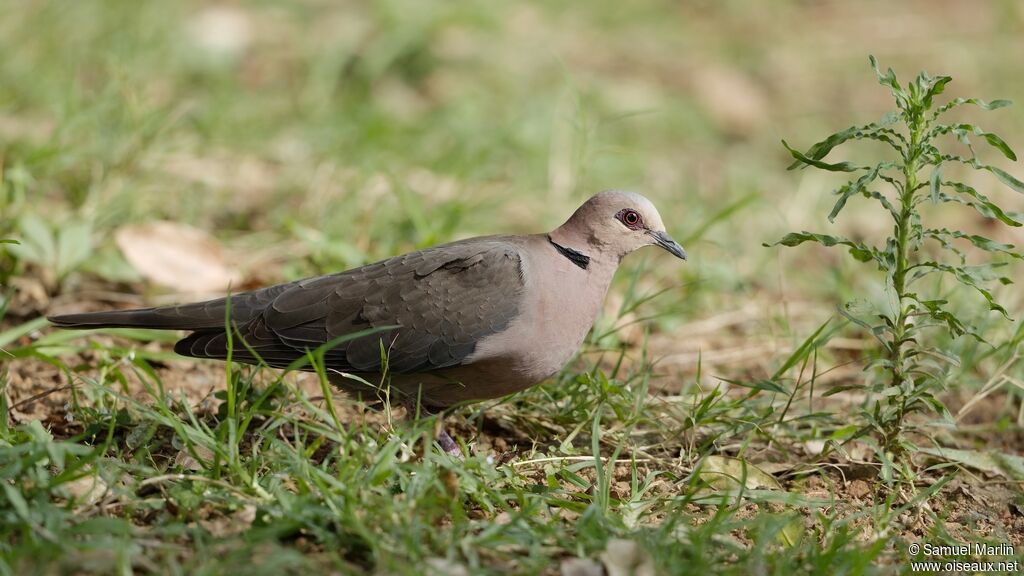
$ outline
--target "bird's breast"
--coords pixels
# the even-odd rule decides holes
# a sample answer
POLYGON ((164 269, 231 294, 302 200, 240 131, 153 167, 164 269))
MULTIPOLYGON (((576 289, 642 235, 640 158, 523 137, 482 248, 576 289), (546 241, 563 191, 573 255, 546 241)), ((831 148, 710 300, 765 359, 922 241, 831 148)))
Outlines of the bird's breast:
POLYGON ((595 265, 584 271, 568 261, 555 260, 533 264, 525 270, 529 288, 525 291, 518 316, 505 331, 489 337, 480 342, 469 363, 491 359, 502 359, 524 388, 550 377, 563 367, 579 349, 602 306, 614 269, 607 270, 595 265))

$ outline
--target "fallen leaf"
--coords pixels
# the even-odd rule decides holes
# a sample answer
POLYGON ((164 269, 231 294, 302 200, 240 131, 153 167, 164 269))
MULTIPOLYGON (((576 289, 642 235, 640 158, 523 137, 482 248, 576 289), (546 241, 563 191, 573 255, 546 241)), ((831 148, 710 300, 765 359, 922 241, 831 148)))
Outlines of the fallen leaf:
POLYGON ((752 464, 741 459, 712 455, 706 457, 701 464, 700 473, 701 478, 713 487, 719 489, 729 489, 737 487, 742 483, 747 489, 760 489, 781 490, 782 486, 776 478, 752 464))
POLYGON ((198 459, 191 454, 187 448, 181 449, 175 456, 174 464, 185 470, 196 471, 204 470, 205 466, 211 464, 215 457, 214 452, 203 446, 196 444, 193 449, 198 459))
POLYGON ((798 465, 792 462, 779 462, 763 461, 755 463, 760 470, 774 477, 775 475, 793 470, 798 465))
POLYGON ((631 540, 614 538, 608 541, 606 548, 599 556, 603 563, 608 576, 654 576, 655 572, 653 563, 649 555, 640 545, 631 540))
POLYGON ((561 576, 604 576, 605 572, 603 565, 599 562, 588 558, 569 558, 562 561, 560 565, 560 572, 561 576))
POLYGON ((183 224, 163 221, 156 221, 143 224, 122 226, 115 234, 116 243, 129 263, 147 280, 181 292, 198 293, 220 292, 241 281, 241 274, 227 262, 220 244, 205 232, 183 224))
POLYGON ((511 515, 506 511, 502 511, 492 518, 492 523, 496 525, 506 525, 511 523, 513 519, 511 515))
POLYGON ((946 460, 956 462, 965 466, 982 471, 1001 475, 1012 480, 1024 480, 1024 457, 1017 456, 994 451, 985 452, 947 448, 920 448, 918 452, 946 460))
POLYGON ((821 439, 814 439, 803 442, 803 444, 806 454, 813 456, 816 455, 820 455, 823 451, 826 445, 826 441, 821 439))
POLYGON ((469 576, 469 571, 465 566, 456 562, 444 558, 434 557, 425 560, 425 574, 432 576, 469 576))
POLYGON ((802 539, 804 532, 804 522, 802 517, 798 514, 794 514, 779 533, 777 537, 782 544, 787 547, 792 547, 798 544, 802 539))
POLYGON ((101 499, 107 492, 108 486, 104 480, 97 474, 93 473, 64 483, 60 485, 60 490, 69 498, 79 505, 90 505, 95 503, 101 499))
POLYGON ((218 537, 223 537, 236 535, 246 531, 250 528, 256 517, 256 506, 252 504, 245 504, 242 508, 227 516, 219 516, 212 518, 198 520, 198 523, 202 526, 212 535, 218 537))

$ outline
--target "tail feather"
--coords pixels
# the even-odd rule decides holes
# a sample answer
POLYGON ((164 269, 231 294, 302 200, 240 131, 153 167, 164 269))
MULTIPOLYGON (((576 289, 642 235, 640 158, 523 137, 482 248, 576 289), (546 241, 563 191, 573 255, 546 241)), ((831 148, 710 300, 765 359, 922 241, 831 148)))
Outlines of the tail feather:
POLYGON ((150 308, 56 315, 46 318, 57 327, 79 329, 137 327, 141 328, 193 330, 224 325, 225 319, 222 313, 219 323, 214 323, 212 318, 205 315, 185 315, 174 312, 174 307, 166 308, 150 308))
POLYGON ((262 312, 277 296, 294 284, 282 284, 250 292, 233 295, 227 298, 174 306, 58 315, 48 317, 49 321, 58 327, 78 329, 131 327, 174 330, 203 330, 223 328, 226 324, 228 309, 230 304, 230 318, 233 323, 243 324, 262 312))

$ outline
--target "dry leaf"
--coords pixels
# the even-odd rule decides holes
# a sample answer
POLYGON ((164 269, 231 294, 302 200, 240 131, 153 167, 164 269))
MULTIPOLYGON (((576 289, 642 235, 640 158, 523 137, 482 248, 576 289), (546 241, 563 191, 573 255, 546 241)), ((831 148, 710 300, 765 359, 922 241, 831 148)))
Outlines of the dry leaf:
POLYGON ((1024 458, 1014 455, 992 450, 986 452, 938 447, 940 448, 919 448, 919 452, 931 456, 953 462, 988 473, 1000 475, 1009 479, 1018 481, 1024 479, 1024 458))
POLYGON ((819 439, 811 439, 803 442, 805 453, 812 456, 819 455, 823 452, 827 444, 825 440, 819 439))
POLYGON ((792 547, 798 544, 802 539, 804 532, 804 522, 802 517, 798 514, 793 514, 790 520, 777 535, 778 540, 786 547, 792 547))
POLYGON ((213 451, 203 446, 197 444, 192 447, 198 459, 192 456, 188 449, 184 448, 179 451, 175 457, 174 464, 186 470, 197 471, 204 470, 204 465, 209 465, 213 462, 215 455, 213 451))
POLYGON ((560 565, 560 570, 561 576, 604 576, 605 572, 603 565, 599 562, 588 558, 569 558, 562 561, 560 565))
POLYGON ((655 572, 653 562, 645 550, 632 540, 620 539, 610 539, 607 544, 605 551, 600 554, 600 558, 604 565, 608 576, 654 576, 655 572))
POLYGON ((781 491, 782 487, 776 478, 750 463, 740 459, 712 455, 706 457, 701 466, 700 477, 712 486, 719 489, 729 489, 738 487, 742 480, 747 489, 757 489, 761 488, 781 491))
POLYGON ((221 246, 210 236, 201 230, 179 223, 159 221, 144 224, 124 226, 117 230, 115 237, 118 246, 130 264, 146 279, 163 286, 183 292, 198 293, 220 292, 241 281, 241 275, 225 259, 221 246))
POLYGON ((432 576, 468 576, 469 572, 465 566, 456 562, 444 558, 434 557, 425 560, 425 574, 432 576))
POLYGON ((100 500, 106 493, 108 489, 108 485, 99 475, 94 473, 77 479, 66 482, 60 485, 60 490, 78 505, 90 505, 100 500))
POLYGON ((245 504, 242 508, 236 511, 229 516, 219 516, 212 518, 198 520, 198 523, 202 526, 212 535, 218 537, 224 537, 236 535, 245 532, 250 528, 256 517, 257 510, 255 505, 251 504, 245 504))

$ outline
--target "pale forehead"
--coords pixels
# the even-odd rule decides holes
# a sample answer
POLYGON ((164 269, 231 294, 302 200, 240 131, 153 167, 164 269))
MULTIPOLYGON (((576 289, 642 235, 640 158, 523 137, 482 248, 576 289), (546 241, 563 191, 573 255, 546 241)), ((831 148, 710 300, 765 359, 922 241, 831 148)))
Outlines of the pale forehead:
POLYGON ((610 190, 598 194, 593 197, 591 201, 603 206, 616 209, 627 208, 632 208, 646 215, 658 216, 658 212, 654 205, 645 197, 635 192, 618 190, 610 190))

